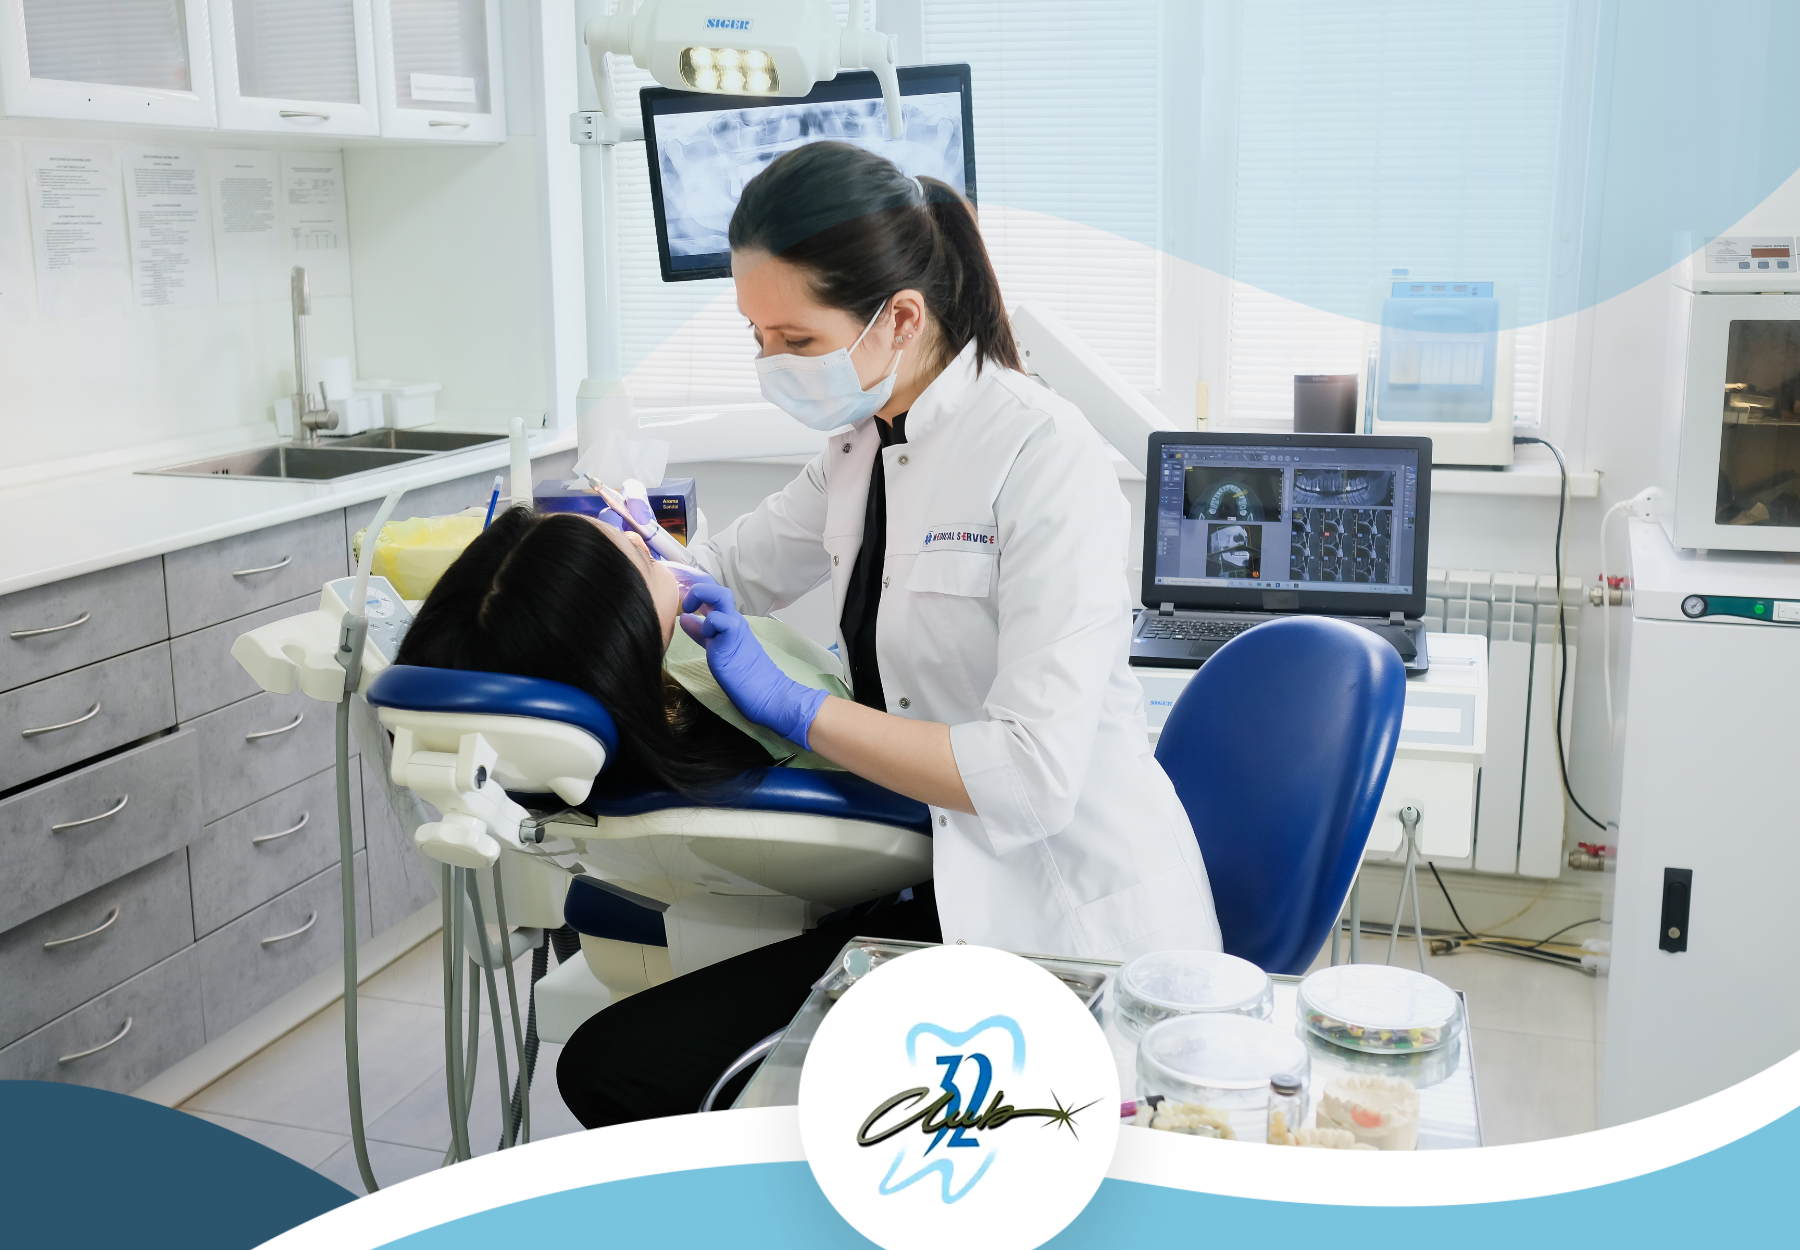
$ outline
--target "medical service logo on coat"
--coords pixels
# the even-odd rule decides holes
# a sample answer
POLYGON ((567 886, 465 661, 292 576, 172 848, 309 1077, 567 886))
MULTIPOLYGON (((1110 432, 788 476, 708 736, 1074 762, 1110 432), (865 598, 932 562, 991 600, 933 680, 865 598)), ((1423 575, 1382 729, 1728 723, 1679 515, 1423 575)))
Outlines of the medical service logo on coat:
POLYGON ((799 1088, 799 1127, 809 1165, 823 1192, 846 1221, 885 1250, 937 1250, 952 1242, 978 1242, 991 1250, 1029 1250, 1054 1237, 1087 1205, 1109 1167, 1118 1131, 1119 1081, 1112 1054, 1096 1021, 1073 991, 1049 973, 1020 957, 983 947, 933 946, 889 960, 852 985, 824 1018, 808 1051, 799 1088))
POLYGON ((944 549, 990 552, 997 550, 997 527, 967 524, 928 528, 922 544, 922 550, 935 550, 944 549))

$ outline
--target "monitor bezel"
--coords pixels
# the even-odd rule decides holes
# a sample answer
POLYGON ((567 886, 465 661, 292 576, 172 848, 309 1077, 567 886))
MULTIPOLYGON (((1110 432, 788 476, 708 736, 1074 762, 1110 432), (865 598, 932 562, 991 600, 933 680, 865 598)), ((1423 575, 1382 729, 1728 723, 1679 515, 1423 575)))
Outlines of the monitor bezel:
MULTIPOLYGON (((873 71, 847 71, 820 82, 804 97, 737 97, 677 90, 658 86, 642 88, 639 92, 661 276, 664 282, 693 281, 731 276, 728 254, 722 264, 701 268, 675 270, 672 265, 654 121, 660 104, 668 102, 682 107, 662 107, 662 113, 721 111, 744 108, 790 106, 832 101, 881 98, 881 89, 873 71)), ((977 203, 971 68, 967 63, 899 67, 897 73, 901 96, 926 93, 907 90, 908 84, 953 75, 959 80, 962 114, 965 193, 971 203, 977 203)))
POLYGON ((1410 619, 1424 616, 1429 549, 1432 439, 1425 437, 1346 434, 1230 433, 1159 431, 1150 436, 1146 466, 1142 603, 1151 611, 1168 602, 1178 609, 1277 611, 1337 615, 1386 615, 1397 610, 1410 619), (1419 456, 1416 526, 1419 538, 1414 547, 1412 593, 1363 593, 1313 590, 1271 591, 1253 587, 1168 586, 1156 584, 1155 569, 1160 473, 1164 447, 1169 445, 1370 449, 1411 449, 1419 456))

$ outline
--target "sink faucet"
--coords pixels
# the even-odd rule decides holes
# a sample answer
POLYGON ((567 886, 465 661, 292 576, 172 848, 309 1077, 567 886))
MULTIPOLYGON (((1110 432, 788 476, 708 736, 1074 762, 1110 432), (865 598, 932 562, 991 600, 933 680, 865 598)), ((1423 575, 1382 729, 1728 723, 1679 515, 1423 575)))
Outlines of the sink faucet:
POLYGON ((293 398, 295 425, 294 442, 304 446, 317 446, 317 429, 336 429, 339 415, 329 410, 322 381, 318 388, 318 407, 314 407, 314 390, 308 383, 307 325, 310 315, 310 297, 306 269, 296 265, 292 270, 291 285, 294 342, 295 346, 295 376, 297 391, 293 398))

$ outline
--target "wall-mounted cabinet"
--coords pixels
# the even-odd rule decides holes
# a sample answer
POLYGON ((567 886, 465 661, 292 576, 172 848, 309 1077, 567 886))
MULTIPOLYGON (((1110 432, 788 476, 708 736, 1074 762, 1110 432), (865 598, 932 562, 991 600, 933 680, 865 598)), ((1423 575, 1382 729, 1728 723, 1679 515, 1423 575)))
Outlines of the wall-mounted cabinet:
POLYGON ((495 143, 506 139, 499 0, 373 0, 377 78, 380 98, 381 134, 396 138, 495 143))
POLYGON ((211 128, 217 124, 207 0, 0 0, 0 100, 7 115, 211 128))
POLYGON ((371 0, 211 0, 211 22, 220 126, 225 129, 343 136, 380 134, 371 0))

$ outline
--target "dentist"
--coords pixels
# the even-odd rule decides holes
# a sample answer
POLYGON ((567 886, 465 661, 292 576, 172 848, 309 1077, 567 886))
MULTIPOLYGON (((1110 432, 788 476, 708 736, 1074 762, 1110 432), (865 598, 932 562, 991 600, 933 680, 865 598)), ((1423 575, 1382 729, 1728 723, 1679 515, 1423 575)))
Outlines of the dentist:
POLYGON ((825 449, 785 488, 689 555, 719 583, 694 588, 682 626, 706 647, 710 669, 742 714, 852 772, 930 805, 935 879, 888 906, 690 973, 599 1013, 572 1038, 558 1071, 564 1098, 587 1125, 691 1111, 727 1062, 789 1019, 842 941, 859 934, 1121 960, 1159 948, 1220 949, 1221 939, 1205 870, 1188 817, 1147 743, 1141 687, 1127 668, 1131 604, 1124 561, 1129 516, 1105 445, 1078 410, 1024 373, 972 206, 945 182, 907 177, 886 159, 846 143, 818 141, 783 154, 746 185, 729 228, 737 300, 760 350, 755 362, 765 398, 827 437, 825 449), (774 611, 829 583, 852 702, 791 681, 767 657, 739 614, 774 611), (705 1021, 722 1035, 715 1053, 671 1042, 705 1021), (632 1061, 594 1070, 600 1048, 632 1061), (646 1063, 657 1072, 624 1078, 619 1068, 646 1063))

